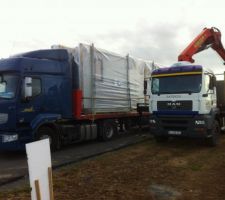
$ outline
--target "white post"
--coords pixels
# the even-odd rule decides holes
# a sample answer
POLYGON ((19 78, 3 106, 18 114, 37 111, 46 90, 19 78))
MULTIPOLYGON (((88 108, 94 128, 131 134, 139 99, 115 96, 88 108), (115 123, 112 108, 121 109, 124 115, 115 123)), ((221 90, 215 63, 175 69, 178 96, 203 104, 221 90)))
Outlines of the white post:
POLYGON ((30 184, 32 190, 31 191, 31 199, 34 200, 52 200, 54 199, 53 194, 52 184, 51 169, 51 155, 50 150, 49 139, 46 139, 26 144, 26 149, 28 160, 28 165, 30 184))

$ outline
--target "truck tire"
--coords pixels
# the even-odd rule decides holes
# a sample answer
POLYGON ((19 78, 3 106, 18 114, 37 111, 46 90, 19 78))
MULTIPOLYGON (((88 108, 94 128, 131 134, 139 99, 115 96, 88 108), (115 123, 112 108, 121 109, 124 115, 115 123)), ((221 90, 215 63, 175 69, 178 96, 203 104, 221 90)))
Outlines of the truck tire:
POLYGON ((59 135, 56 130, 55 130, 50 127, 46 126, 43 126, 39 128, 36 135, 36 140, 40 140, 44 139, 49 138, 50 146, 51 151, 55 151, 60 149, 61 148, 61 144, 60 140, 59 135))
POLYGON ((154 137, 157 143, 163 143, 168 141, 169 137, 167 136, 157 136, 155 135, 154 137))
POLYGON ((129 132, 130 131, 132 127, 132 123, 131 119, 126 119, 124 123, 125 129, 125 131, 129 132))
POLYGON ((117 125, 115 121, 116 120, 105 120, 98 124, 98 135, 100 140, 102 141, 106 141, 110 140, 116 135, 117 131, 117 125))
POLYGON ((121 132, 125 133, 130 131, 131 127, 132 124, 130 119, 126 119, 126 118, 122 120, 119 120, 119 132, 121 132))
POLYGON ((207 137, 207 142, 209 146, 214 147, 218 145, 220 136, 220 127, 218 121, 215 120, 213 124, 212 130, 210 130, 211 132, 212 137, 208 138, 207 137))

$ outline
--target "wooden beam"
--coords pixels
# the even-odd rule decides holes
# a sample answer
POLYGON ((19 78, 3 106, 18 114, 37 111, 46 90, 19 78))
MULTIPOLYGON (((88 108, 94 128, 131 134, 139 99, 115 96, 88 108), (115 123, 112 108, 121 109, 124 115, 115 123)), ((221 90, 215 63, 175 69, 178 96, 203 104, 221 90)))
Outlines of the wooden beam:
POLYGON ((48 167, 48 174, 49 186, 50 200, 54 200, 53 185, 52 172, 52 168, 50 167, 48 167))
POLYGON ((35 180, 34 184, 35 182, 35 187, 37 200, 41 200, 41 193, 40 189, 39 180, 35 180))

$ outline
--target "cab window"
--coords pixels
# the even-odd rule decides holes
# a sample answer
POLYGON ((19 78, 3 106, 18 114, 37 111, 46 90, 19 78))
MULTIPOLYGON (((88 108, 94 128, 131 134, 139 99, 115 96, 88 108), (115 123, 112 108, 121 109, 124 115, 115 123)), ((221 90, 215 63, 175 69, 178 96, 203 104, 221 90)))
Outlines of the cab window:
POLYGON ((41 80, 36 78, 32 78, 32 97, 38 96, 41 92, 41 80))

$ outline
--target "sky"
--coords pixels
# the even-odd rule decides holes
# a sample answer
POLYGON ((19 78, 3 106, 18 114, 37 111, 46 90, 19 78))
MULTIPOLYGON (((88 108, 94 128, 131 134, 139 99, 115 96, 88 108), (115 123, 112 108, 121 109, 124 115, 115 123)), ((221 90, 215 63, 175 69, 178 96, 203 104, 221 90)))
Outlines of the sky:
MULTIPOLYGON (((225 4, 223 0, 163 0, 59 0, 0 0, 0 25, 1 29, 0 38, 0 57, 7 57, 14 54, 32 50, 49 48, 55 44, 60 44, 71 47, 74 47, 81 42, 90 44, 93 43, 98 47, 124 55, 129 54, 135 57, 149 60, 153 60, 163 66, 169 66, 176 62, 178 56, 182 51, 202 30, 205 26, 209 28, 213 26, 219 28, 222 33, 222 41, 225 46, 225 23, 224 25, 225 14, 224 10, 225 4)), ((209 49, 194 56, 196 63, 201 64, 212 69, 216 74, 225 71, 225 67, 222 60, 213 50, 209 49)))

